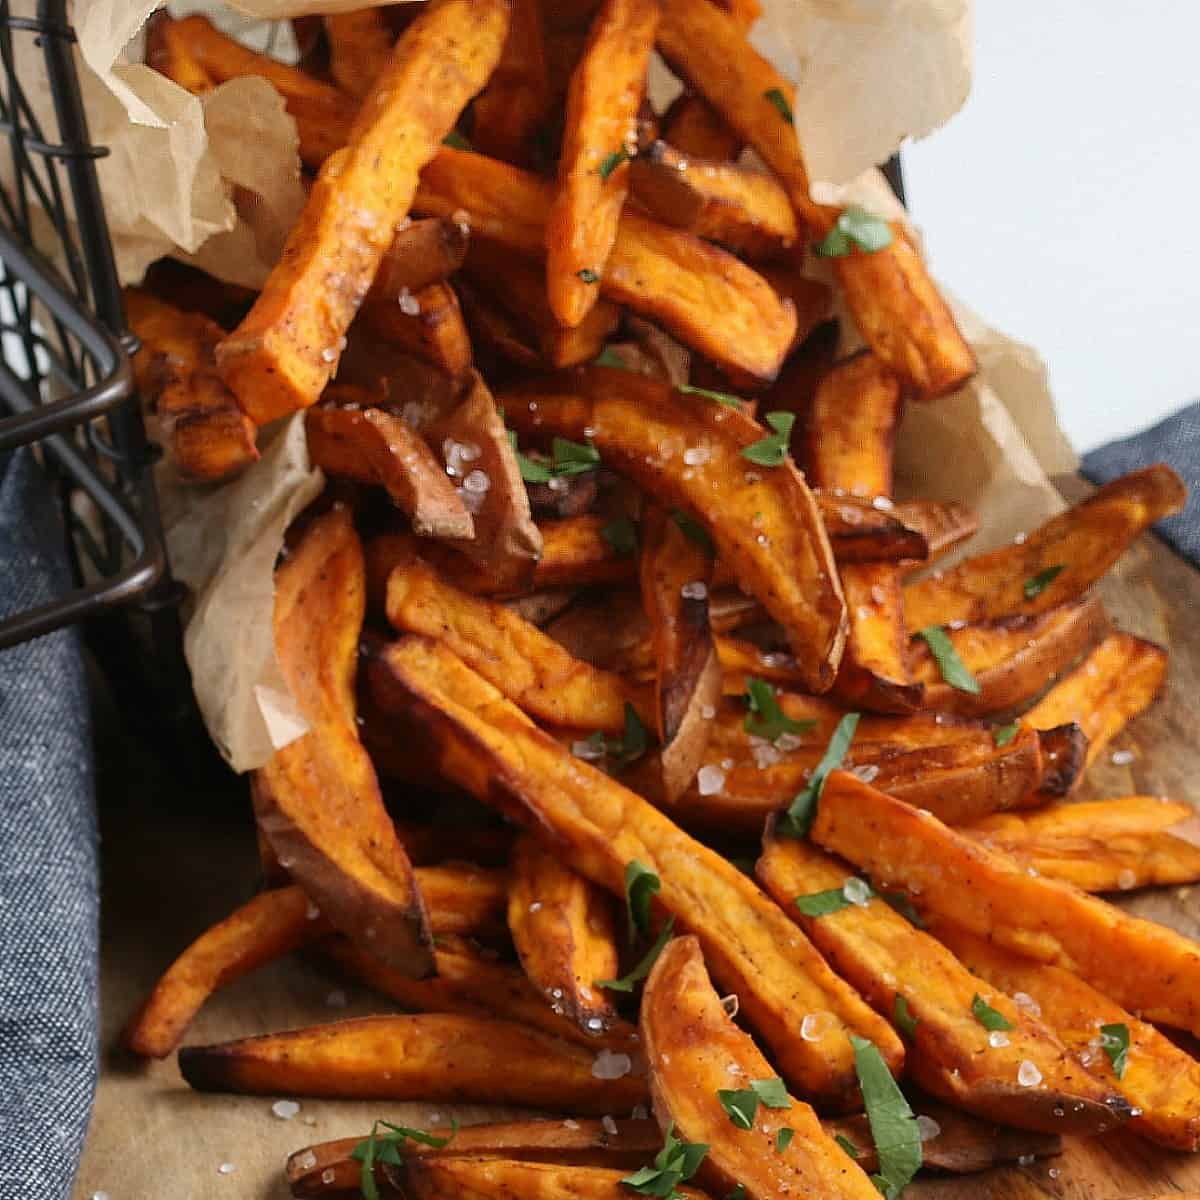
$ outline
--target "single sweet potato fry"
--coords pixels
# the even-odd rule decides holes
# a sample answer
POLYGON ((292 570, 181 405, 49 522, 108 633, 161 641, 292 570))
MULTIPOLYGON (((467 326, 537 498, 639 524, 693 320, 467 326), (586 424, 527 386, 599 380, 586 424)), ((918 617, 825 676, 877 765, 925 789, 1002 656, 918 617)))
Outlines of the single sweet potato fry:
POLYGON ((851 887, 847 866, 804 840, 776 837, 769 831, 756 870, 757 877, 845 979, 851 981, 879 1013, 892 1017, 902 1002, 914 1023, 906 1063, 910 1075, 923 1088, 956 1107, 989 1120, 1048 1133, 1094 1134, 1114 1126, 1129 1115, 1129 1108, 1120 1095, 1088 1074, 1051 1030, 1003 993, 989 990, 937 940, 916 927, 857 879, 862 894, 836 911, 810 917, 798 906, 803 898, 819 893, 840 894, 851 887), (980 999, 1006 1022, 1004 1039, 993 1038, 974 1010, 980 999))
POLYGON ((558 187, 546 221, 546 286, 550 306, 561 325, 570 328, 579 324, 599 294, 598 284, 605 274, 629 186, 629 158, 636 145, 636 123, 659 16, 657 0, 605 0, 590 26, 587 44, 568 86, 564 130, 558 169, 558 187))
POLYGON ((559 435, 576 441, 589 436, 605 462, 666 503, 693 513, 714 541, 718 554, 738 573, 739 581, 785 629, 799 667, 812 691, 828 690, 840 660, 845 634, 845 612, 830 546, 810 492, 789 458, 773 466, 756 466, 741 453, 766 435, 763 428, 739 411, 614 368, 591 367, 562 377, 515 386, 502 397, 509 423, 523 438, 559 435), (690 466, 684 456, 704 459, 690 466))
POLYGON ((277 657, 285 680, 309 725, 309 731, 277 752, 252 778, 256 822, 276 855, 335 927, 355 937, 371 938, 375 951, 398 968, 419 976, 433 969, 428 917, 416 879, 386 811, 371 762, 359 741, 355 719, 354 680, 365 604, 362 550, 347 510, 338 506, 314 521, 275 575, 274 633, 277 657))
POLYGON ((980 525, 978 514, 967 505, 954 502, 909 501, 897 503, 891 511, 907 525, 923 535, 927 544, 927 556, 923 559, 915 559, 901 564, 907 571, 919 568, 936 561, 975 535, 980 525))
POLYGON ((931 816, 879 792, 844 771, 828 777, 811 835, 815 841, 859 866, 873 877, 905 889, 938 918, 1020 954, 1074 971, 1125 1008, 1141 1013, 1143 1017, 1200 1033, 1200 946, 1169 928, 1132 916, 1065 883, 1031 875, 1011 859, 950 828, 931 816))
POLYGON ((431 932, 440 935, 458 935, 470 937, 493 937, 503 935, 506 929, 505 918, 509 881, 508 872, 500 868, 486 868, 462 861, 415 868, 415 875, 429 912, 431 932))
POLYGON ((783 1194, 869 1200, 878 1194, 867 1176, 823 1128, 811 1106, 788 1095, 786 1104, 758 1105, 750 1129, 737 1128, 721 1102, 720 1092, 776 1078, 775 1072, 748 1035, 733 1023, 709 977, 697 938, 683 937, 670 941, 657 960, 644 988, 639 1024, 647 1056, 654 1113, 662 1128, 672 1127, 681 1142, 705 1144, 708 1148, 698 1176, 715 1196, 740 1186, 748 1200, 771 1200, 783 1194), (776 1139, 785 1126, 793 1131, 792 1140, 781 1146, 776 1139))
POLYGON ((1079 596, 1109 568, 1134 539, 1156 521, 1181 509, 1187 490, 1178 475, 1165 464, 1157 464, 1108 483, 1084 501, 1042 525, 1024 540, 964 561, 945 572, 907 585, 905 592, 905 618, 911 631, 960 621, 979 622, 1013 615, 1041 613, 1079 596))
POLYGON ((857 1086, 847 1029, 872 1040, 896 1069, 903 1052, 892 1030, 828 969, 821 958, 761 891, 725 859, 681 832, 667 817, 617 782, 574 757, 440 644, 412 637, 388 647, 368 663, 369 688, 377 705, 437 753, 439 768, 466 790, 570 850, 572 866, 617 895, 623 895, 625 866, 634 858, 659 875, 662 886, 655 903, 699 937, 721 987, 739 994, 742 1013, 768 1044, 784 1076, 818 1103, 843 1108, 855 1099, 857 1086), (812 1041, 799 1037, 795 1013, 819 1010, 831 1013, 829 1028, 812 1041))
POLYGON ((358 103, 353 97, 302 70, 253 51, 218 30, 206 17, 197 13, 159 26, 169 43, 182 49, 203 74, 189 81, 172 75, 176 82, 192 90, 206 78, 218 84, 238 77, 259 76, 268 80, 283 97, 288 112, 295 118, 300 138, 300 157, 307 166, 316 169, 332 154, 346 144, 358 110, 358 103))
POLYGON ((394 37, 381 8, 365 8, 323 16, 324 31, 329 50, 329 73, 334 83, 344 92, 360 101, 366 97, 376 80, 387 66, 394 41, 394 37))
POLYGON ((222 382, 215 369, 214 350, 224 332, 215 323, 199 313, 184 312, 134 287, 124 293, 125 312, 130 328, 142 344, 132 360, 138 393, 154 408, 158 421, 158 435, 184 479, 208 483, 235 474, 257 460, 256 426, 222 382))
MULTIPOLYGON (((402 1169, 404 1193, 414 1200, 535 1200, 627 1200, 629 1193, 623 1182, 626 1172, 611 1168, 571 1166, 481 1158, 427 1157, 413 1160, 402 1169)), ((686 1185, 674 1189, 683 1200, 708 1200, 702 1193, 686 1185)))
POLYGON ((394 629, 438 639, 525 710, 556 725, 618 734, 624 729, 626 705, 640 699, 619 677, 570 656, 553 639, 496 602, 466 594, 440 578, 430 565, 415 557, 394 567, 388 579, 387 616, 394 629))
MULTIPOLYGON (((732 255, 689 234, 667 227, 625 208, 599 288, 605 297, 663 325, 673 335, 719 364, 765 380, 773 378, 793 342, 797 316, 762 277, 732 255)), ((526 256, 540 257, 554 186, 533 175, 487 157, 443 147, 423 171, 414 207, 420 212, 446 217, 466 212, 475 236, 492 239, 526 256)))
POLYGON ((923 562, 929 555, 929 543, 923 527, 929 510, 939 507, 930 502, 894 506, 885 510, 866 500, 847 496, 837 496, 817 491, 814 495, 838 564, 884 561, 903 565, 913 560, 923 562))
POLYGON ((1045 1021, 1098 1079, 1122 1094, 1135 1109, 1130 1129, 1161 1145, 1193 1153, 1200 1148, 1200 1064, 1152 1026, 1129 1013, 1069 971, 1057 966, 1035 962, 953 928, 936 932, 973 973, 1012 994, 1020 992, 1031 998, 1045 1021), (1129 1036, 1125 1062, 1119 1076, 1102 1045, 1103 1029, 1122 1025, 1129 1036))
POLYGON ((593 1115, 626 1110, 646 1099, 646 1078, 632 1072, 618 1079, 599 1079, 591 1073, 595 1055, 589 1050, 511 1021, 452 1014, 408 1014, 355 1019, 209 1046, 183 1047, 177 1056, 184 1079, 197 1090, 369 1099, 508 1104, 593 1115))
POLYGON ((508 903, 508 925, 520 962, 536 993, 556 1012, 586 1034, 597 1037, 617 1022, 618 1014, 609 994, 596 986, 596 981, 619 977, 617 926, 610 897, 526 834, 517 840, 512 859, 512 883, 508 903))
POLYGON ((770 173, 732 163, 701 159, 685 154, 660 140, 631 162, 630 187, 634 198, 658 220, 723 245, 752 260, 776 258, 795 243, 799 231, 788 194, 770 173))
POLYGON ((415 293, 454 274, 463 264, 467 253, 470 229, 464 223, 438 218, 425 218, 411 221, 396 233, 383 257, 368 294, 367 304, 399 304, 405 292, 415 293))
POLYGON ((731 161, 737 158, 742 148, 742 140, 701 96, 686 91, 674 100, 662 117, 660 133, 663 139, 682 153, 693 157, 715 161, 731 161))
POLYGON ((362 105, 347 146, 327 159, 277 264, 249 315, 217 348, 218 363, 224 380, 259 424, 313 404, 334 372, 343 339, 415 194, 420 169, 431 159, 469 100, 483 86, 498 58, 508 24, 508 0, 436 0, 401 34, 386 68, 362 105))
POLYGON ((1086 595, 1040 614, 1009 617, 945 631, 959 657, 980 686, 977 695, 957 689, 945 682, 938 665, 924 639, 913 639, 908 650, 913 677, 925 687, 925 705, 934 710, 976 716, 1017 708, 1035 698, 1107 631, 1108 623, 1102 602, 1096 596, 1086 595))
MULTIPOLYGON (((1087 764, 1088 740, 1078 725, 1069 723, 1046 730, 1037 730, 1043 765, 1041 782, 1036 792, 1018 807, 1031 808, 1050 803, 1070 793, 1082 777, 1087 764)), ((1029 722, 1021 722, 1028 728, 1029 722)))
MULTIPOLYGON (((417 1142, 406 1143, 404 1157, 500 1158, 528 1162, 549 1162, 564 1166, 585 1166, 633 1169, 652 1159, 662 1145, 662 1136, 655 1121, 647 1119, 614 1121, 612 1133, 601 1120, 584 1119, 569 1123, 547 1119, 477 1124, 461 1127, 444 1147, 430 1147, 417 1142)), ((290 1155, 285 1173, 293 1195, 300 1200, 332 1196, 344 1191, 360 1195, 361 1163, 350 1154, 366 1135, 318 1143, 290 1155)), ((384 1165, 376 1163, 377 1183, 384 1165)))
POLYGON ((473 521, 449 478, 425 442, 401 418, 369 405, 367 392, 344 385, 333 385, 326 393, 327 400, 309 409, 304 416, 310 460, 328 473, 383 487, 396 505, 409 516, 414 532, 423 537, 461 539, 474 537, 473 521))
POLYGON ((375 336, 425 360, 452 377, 462 374, 473 364, 471 343, 456 293, 449 283, 439 280, 401 298, 399 303, 379 302, 368 298, 362 309, 362 318, 375 336))
POLYGON ((200 96, 215 87, 216 83, 192 52, 186 37, 180 36, 179 23, 164 10, 159 10, 147 21, 144 59, 146 64, 192 93, 200 96))
POLYGON ((549 111, 551 94, 540 3, 536 0, 512 0, 512 13, 509 31, 497 66, 487 86, 473 104, 472 144, 481 153, 523 166, 530 166, 537 129, 549 111))
POLYGON ((688 788, 702 762, 710 727, 704 713, 720 702, 721 672, 708 615, 708 593, 712 572, 712 553, 692 539, 662 510, 653 506, 644 513, 641 528, 640 582, 643 605, 650 623, 654 653, 654 713, 661 750, 657 760, 662 772, 661 789, 664 800, 671 803, 688 788))
POLYGON ((1042 876, 1067 882, 1087 892, 1113 892, 1148 886, 1188 884, 1200 880, 1200 818, 1192 804, 1153 796, 1128 796, 1096 802, 1056 805, 1028 813, 995 815, 960 827, 960 831, 1034 869, 1042 876))
POLYGON ((1161 646, 1125 633, 1113 633, 1100 642, 1072 672, 1057 683, 1022 719, 1037 729, 1049 729, 1066 724, 1077 724, 1087 739, 1087 765, 1093 763, 1115 735, 1150 704, 1161 687, 1167 670, 1167 653, 1161 646))

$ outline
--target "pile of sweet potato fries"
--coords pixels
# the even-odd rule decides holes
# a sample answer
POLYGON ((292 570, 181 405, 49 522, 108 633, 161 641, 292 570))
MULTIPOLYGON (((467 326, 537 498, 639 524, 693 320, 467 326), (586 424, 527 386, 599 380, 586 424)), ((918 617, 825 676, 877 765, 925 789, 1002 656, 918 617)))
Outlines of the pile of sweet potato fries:
POLYGON ((292 528, 275 576, 277 659, 310 727, 252 777, 266 889, 183 950, 127 1028, 135 1053, 169 1055, 211 992, 273 958, 303 950, 408 1011, 178 1050, 183 1078, 195 1088, 276 1094, 514 1105, 558 1116, 433 1133, 380 1122, 361 1138, 300 1149, 286 1166, 293 1195, 509 1198, 896 1196, 920 1168, 960 1172, 1058 1151, 1060 1134, 1101 1135, 1122 1125, 1177 1150, 1200 1147, 1200 1067, 1155 1025, 1200 1033, 1200 946, 1093 894, 1200 879, 1200 837, 1189 805, 1145 796, 1069 804, 1088 765, 1157 692, 1167 665, 1161 648, 1110 628, 1092 585, 1148 526, 1182 506, 1183 484, 1164 466, 1118 480, 1017 542, 936 571, 924 569, 977 531, 965 505, 893 499, 892 446, 907 403, 933 403, 971 377, 975 360, 902 224, 813 202, 792 122, 792 88, 747 41, 755 0, 435 0, 295 21, 302 59, 290 66, 241 47, 199 16, 153 22, 147 61, 196 93, 240 75, 267 78, 295 118, 312 187, 277 267, 256 296, 165 261, 127 298, 140 382, 181 475, 199 482, 227 478, 254 462, 258 427, 303 410, 311 458, 329 477, 325 494, 292 528), (664 113, 646 102, 646 74, 656 50, 685 89, 664 113), (833 289, 802 274, 806 255, 828 258, 845 316, 832 323, 833 289), (838 357, 851 323, 864 348, 838 357))

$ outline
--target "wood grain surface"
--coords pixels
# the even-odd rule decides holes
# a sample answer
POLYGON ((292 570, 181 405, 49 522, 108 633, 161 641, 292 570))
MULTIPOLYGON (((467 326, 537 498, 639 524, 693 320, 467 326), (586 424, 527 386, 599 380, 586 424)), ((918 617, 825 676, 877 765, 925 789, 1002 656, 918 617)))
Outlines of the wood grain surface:
MULTIPOLYGON (((101 826, 103 839, 102 995, 102 1070, 93 1122, 73 1196, 79 1200, 104 1192, 113 1200, 207 1199, 280 1200, 288 1195, 281 1171, 287 1154, 315 1141, 365 1132, 375 1116, 426 1128, 449 1121, 449 1109, 428 1105, 302 1100, 299 1114, 287 1121, 272 1115, 272 1098, 199 1095, 183 1084, 173 1058, 146 1066, 117 1047, 120 1027, 166 965, 196 934, 253 894, 258 881, 245 781, 208 782, 144 750, 111 719, 100 735, 101 826)), ((1200 575, 1150 536, 1130 551, 1101 589, 1116 625, 1169 646, 1172 660, 1165 694, 1111 748, 1134 752, 1133 762, 1120 767, 1106 760, 1094 765, 1079 799, 1135 793, 1168 795, 1200 805, 1200 575)), ((1031 1200, 1035 1197, 1092 1200, 1200 1197, 1200 1157, 1168 1153, 1125 1133, 1100 1140, 1068 1140, 1062 1157, 966 1178, 923 1178, 905 1193, 909 1200, 1031 1200)), ((197 1019, 186 1041, 204 1043, 381 1010, 380 1000, 297 958, 262 970, 214 997, 197 1019)), ((1200 888, 1159 889, 1122 898, 1123 907, 1200 939, 1200 888)), ((1086 485, 1072 479, 1059 482, 1072 501, 1086 493, 1086 485)), ((456 1109, 464 1121, 500 1110, 456 1109)))

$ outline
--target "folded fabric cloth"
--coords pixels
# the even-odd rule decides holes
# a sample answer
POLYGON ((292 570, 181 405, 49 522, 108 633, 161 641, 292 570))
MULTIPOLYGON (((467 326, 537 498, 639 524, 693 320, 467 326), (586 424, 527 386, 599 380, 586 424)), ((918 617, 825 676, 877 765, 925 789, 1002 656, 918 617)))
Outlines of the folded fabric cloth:
POLYGON ((1159 461, 1168 463, 1180 474, 1189 489, 1189 498, 1184 511, 1159 523, 1155 530, 1182 555, 1195 565, 1200 566, 1200 401, 1193 403, 1149 429, 1091 451, 1083 457, 1081 472, 1094 483, 1103 484, 1121 475, 1159 461))
MULTIPOLYGON (((68 1196, 82 1148, 96 1080, 98 993, 98 880, 90 722, 79 635, 66 629, 0 653, 0 971, 0 1200, 57 1200, 68 1196)), ((27 449, 0 456, 0 617, 46 602, 71 586, 55 494, 27 449)))

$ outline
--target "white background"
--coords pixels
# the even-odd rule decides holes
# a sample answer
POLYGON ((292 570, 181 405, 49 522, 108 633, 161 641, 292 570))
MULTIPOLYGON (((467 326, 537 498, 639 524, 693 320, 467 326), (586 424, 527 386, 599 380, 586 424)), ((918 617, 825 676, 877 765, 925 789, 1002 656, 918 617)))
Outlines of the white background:
POLYGON ((929 139, 903 149, 909 205, 924 235, 936 274, 993 325, 1037 347, 1049 365, 1062 423, 1080 451, 1150 424, 1200 395, 1200 71, 1200 5, 1188 0, 979 0, 974 91, 963 110, 929 139))

